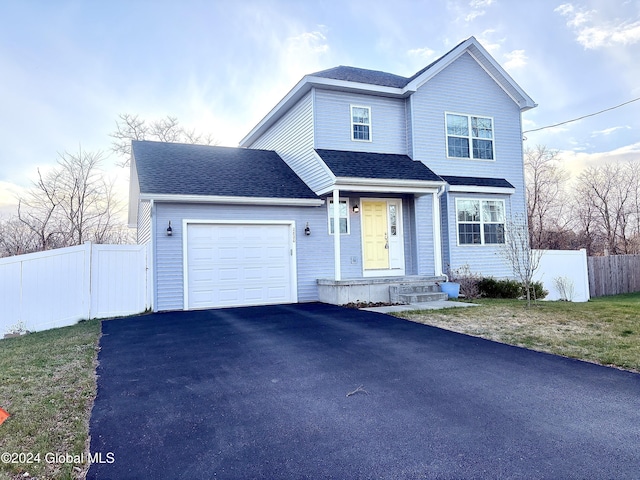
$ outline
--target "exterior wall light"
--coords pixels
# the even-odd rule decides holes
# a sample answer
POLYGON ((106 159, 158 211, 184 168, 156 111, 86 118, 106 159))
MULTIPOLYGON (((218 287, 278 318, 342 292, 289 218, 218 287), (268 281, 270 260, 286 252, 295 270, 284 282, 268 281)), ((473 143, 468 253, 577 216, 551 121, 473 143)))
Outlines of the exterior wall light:
POLYGON ((311 234, 311 232, 308 221, 304 230, 304 232, 306 236, 310 236, 311 234))
POLYGON ((167 230, 166 231, 167 236, 172 236, 173 231, 171 225, 171 221, 169 221, 167 230))
POLYGON ((356 203, 356 205, 354 205, 352 210, 354 211, 352 212, 356 214, 359 213, 359 207, 356 203))

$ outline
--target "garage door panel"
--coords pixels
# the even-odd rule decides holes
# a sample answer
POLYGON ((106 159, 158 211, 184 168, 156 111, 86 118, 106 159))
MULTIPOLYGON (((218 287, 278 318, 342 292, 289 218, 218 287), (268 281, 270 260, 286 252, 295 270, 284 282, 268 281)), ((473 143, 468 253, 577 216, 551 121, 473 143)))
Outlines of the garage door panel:
POLYGON ((252 224, 242 225, 208 224, 189 224, 187 228, 187 248, 188 308, 203 308, 292 302, 296 300, 293 274, 294 270, 291 240, 291 226, 287 224, 267 225, 252 224))

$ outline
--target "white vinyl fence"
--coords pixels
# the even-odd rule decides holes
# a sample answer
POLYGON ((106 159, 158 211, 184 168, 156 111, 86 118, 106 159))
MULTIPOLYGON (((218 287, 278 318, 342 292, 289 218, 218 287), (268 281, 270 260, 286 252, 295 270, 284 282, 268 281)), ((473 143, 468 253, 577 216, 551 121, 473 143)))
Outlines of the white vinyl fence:
POLYGON ((543 250, 538 270, 534 274, 534 281, 542 281, 544 287, 549 293, 544 300, 569 300, 575 302, 586 302, 590 299, 586 249, 579 250, 543 250))
POLYGON ((83 245, 0 259, 0 338, 14 325, 21 323, 26 330, 35 331, 71 325, 82 319, 105 318, 140 313, 151 307, 151 284, 148 273, 148 248, 144 245, 94 245, 87 243, 83 245))

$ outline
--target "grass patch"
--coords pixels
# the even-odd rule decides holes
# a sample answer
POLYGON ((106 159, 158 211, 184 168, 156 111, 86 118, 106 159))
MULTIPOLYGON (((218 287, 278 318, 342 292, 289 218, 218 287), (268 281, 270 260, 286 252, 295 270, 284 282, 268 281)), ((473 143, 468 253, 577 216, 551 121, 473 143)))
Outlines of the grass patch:
POLYGON ((40 461, 28 464, 0 463, 0 479, 24 478, 26 471, 31 476, 40 479, 81 478, 86 465, 46 463, 45 458, 46 453, 80 455, 87 451, 88 429, 90 413, 96 393, 95 368, 100 330, 100 321, 93 320, 79 323, 73 326, 34 333, 21 337, 0 340, 0 406, 12 414, 0 427, 0 452, 40 454, 40 461))
POLYGON ((481 307, 425 311, 399 312, 394 315, 410 320, 492 340, 546 352, 636 371, 640 371, 640 293, 599 297, 585 303, 553 302, 539 302, 527 309, 525 302, 520 300, 483 299, 475 301, 481 307))

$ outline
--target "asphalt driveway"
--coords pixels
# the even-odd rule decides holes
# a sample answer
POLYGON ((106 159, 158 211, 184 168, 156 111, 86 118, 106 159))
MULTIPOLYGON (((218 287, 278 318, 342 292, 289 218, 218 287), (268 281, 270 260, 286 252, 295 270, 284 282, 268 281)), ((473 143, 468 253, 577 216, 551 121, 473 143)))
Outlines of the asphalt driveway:
POLYGON ((87 479, 179 479, 310 479, 527 478, 640 478, 640 375, 509 346, 372 313, 320 304, 295 305, 165 313, 103 322, 98 372, 98 393, 90 424, 92 454, 101 453, 104 463, 92 464, 87 479))

